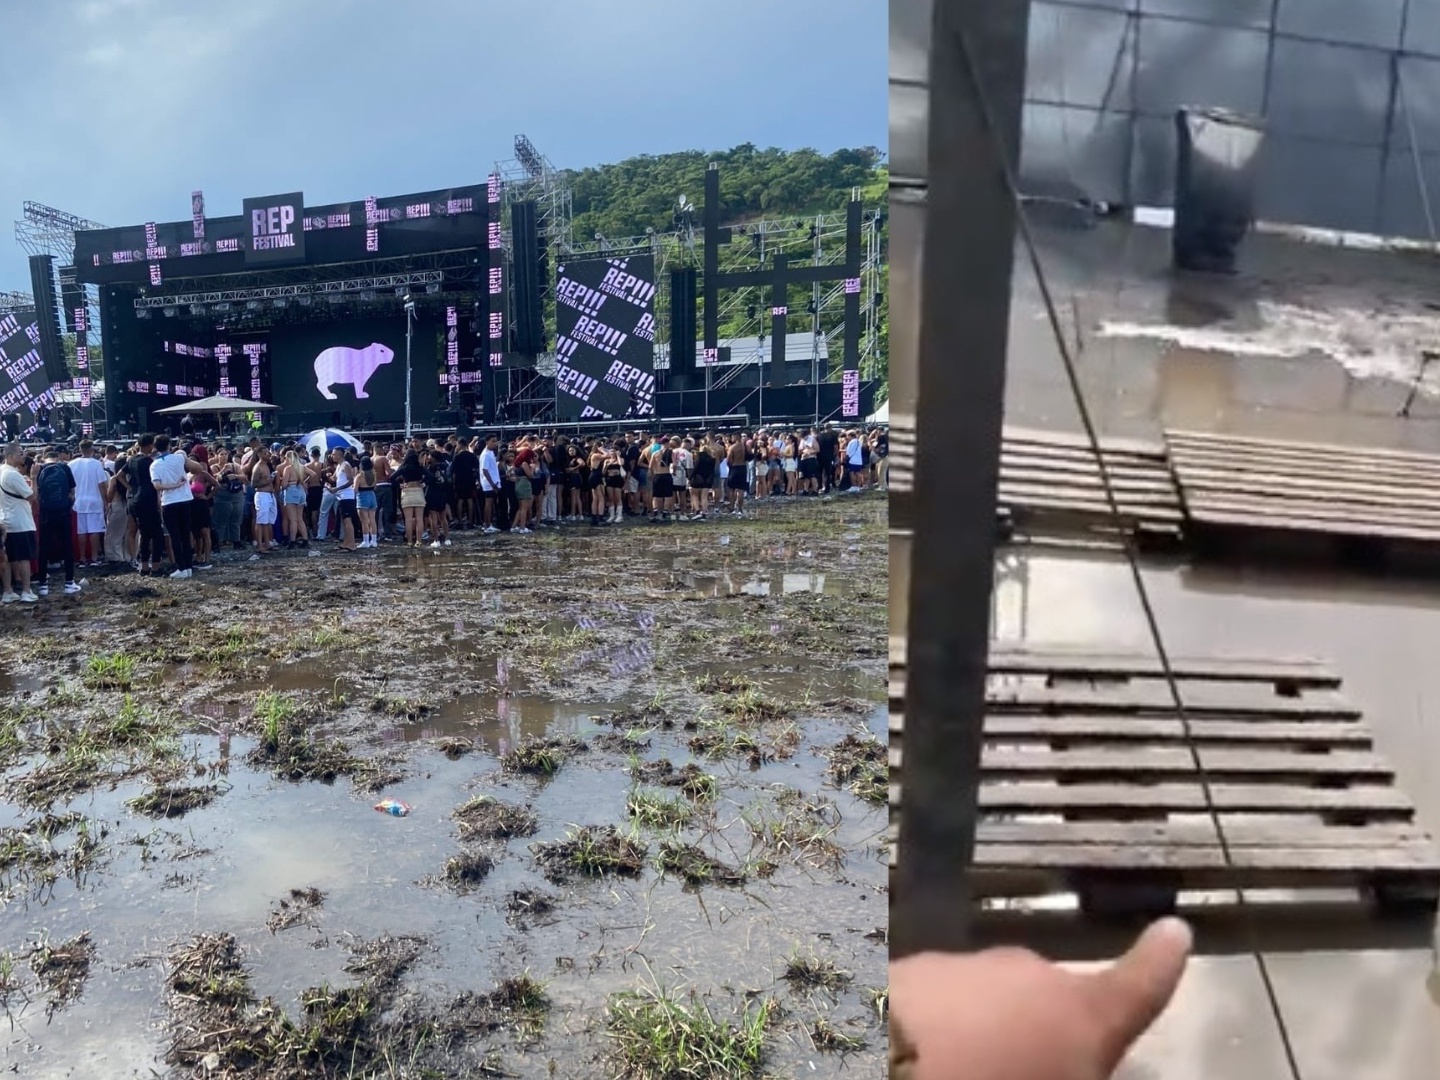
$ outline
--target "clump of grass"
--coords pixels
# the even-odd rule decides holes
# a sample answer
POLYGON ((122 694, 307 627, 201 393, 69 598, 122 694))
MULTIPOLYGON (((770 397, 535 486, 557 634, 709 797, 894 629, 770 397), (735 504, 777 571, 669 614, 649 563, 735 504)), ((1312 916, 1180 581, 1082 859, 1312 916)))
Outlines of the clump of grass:
POLYGON ((88 931, 57 945, 43 940, 30 955, 30 965, 42 988, 51 995, 47 1007, 48 1017, 79 998, 87 981, 95 954, 95 948, 88 931))
POLYGON ((462 841, 479 840, 502 840, 533 835, 538 826, 538 816, 528 807, 503 802, 487 795, 481 795, 473 798, 453 810, 451 816, 459 825, 459 836, 462 841))
POLYGON ((671 840, 662 844, 657 860, 657 867, 664 873, 675 874, 691 885, 699 885, 715 883, 730 884, 742 884, 746 879, 746 873, 715 858, 694 845, 671 840))
POLYGON ((572 736, 554 736, 550 737, 528 737, 501 757, 501 765, 506 771, 545 776, 551 776, 572 756, 587 749, 584 741, 572 736))
POLYGON ((468 890, 481 883, 494 867, 494 859, 485 852, 476 850, 465 850, 447 859, 442 872, 442 880, 453 888, 468 890))
POLYGON ((297 705, 289 697, 263 690, 257 698, 254 716, 260 727, 260 739, 248 758, 254 764, 270 768, 277 777, 294 781, 313 780, 332 782, 338 777, 355 773, 361 764, 344 743, 337 740, 317 741, 306 730, 297 705))
POLYGON ((668 1080, 679 1077, 714 1078, 742 1078, 759 1076, 763 1064, 767 1029, 776 1008, 771 1000, 748 1004, 732 1022, 716 1017, 705 1000, 659 989, 612 994, 606 1006, 606 1030, 624 1074, 637 1080, 668 1080))
POLYGON ((701 725, 701 730, 687 742, 692 752, 711 758, 736 757, 743 758, 753 769, 767 763, 792 757, 800 742, 800 733, 793 724, 787 724, 777 730, 765 732, 744 729, 723 723, 710 722, 701 725))
POLYGON ((719 782, 715 776, 706 773, 692 761, 678 770, 668 758, 650 762, 642 762, 637 759, 631 761, 631 774, 634 779, 652 785, 677 788, 687 796, 698 802, 712 801, 719 795, 719 782))
POLYGON ((793 710, 788 704, 768 698, 754 687, 749 687, 737 693, 720 695, 715 701, 722 715, 733 722, 748 725, 756 725, 768 722, 783 722, 793 718, 793 710))
POLYGON ((444 737, 437 741, 435 745, 450 760, 457 760, 474 750, 474 744, 471 740, 461 737, 444 737))
POLYGON ((749 679, 740 675, 708 673, 697 678, 693 684, 696 691, 705 694, 741 694, 755 689, 755 684, 749 679))
POLYGON ((888 802, 888 757, 886 745, 873 738, 861 738, 849 733, 840 742, 824 751, 829 763, 827 771, 834 783, 845 788, 862 800, 878 804, 888 802))
POLYGON ((192 1074, 232 1077, 320 1077, 396 1075, 395 1067, 412 1060, 431 1042, 439 1026, 432 1020, 396 1015, 402 977, 418 957, 424 942, 417 938, 384 938, 357 947, 345 970, 356 982, 340 989, 324 985, 300 993, 301 1020, 292 1020, 271 998, 257 1001, 234 938, 227 934, 202 934, 170 954, 167 986, 172 1018, 166 1061, 192 1074))
POLYGON ((537 863, 551 880, 559 882, 578 876, 605 876, 609 875, 636 876, 643 870, 647 853, 645 845, 621 833, 613 826, 571 827, 564 839, 533 845, 533 850, 537 863))
POLYGON ((838 870, 844 861, 845 851, 833 839, 838 820, 834 807, 828 801, 810 798, 793 789, 785 789, 772 805, 760 802, 747 807, 741 815, 756 847, 778 858, 787 858, 821 869, 838 870))
POLYGON ((129 691, 136 681, 137 663, 134 657, 122 652, 93 655, 88 659, 82 676, 82 682, 91 689, 129 691))
POLYGON ((399 720, 407 722, 417 721, 436 709, 433 704, 420 698, 406 698, 382 695, 374 698, 370 703, 371 711, 399 720))
POLYGON ((863 1050, 867 1044, 862 1037, 844 1032, 822 1017, 818 1017, 810 1029, 811 1038, 817 1050, 821 1052, 849 1053, 863 1050))
POLYGON ((529 925, 530 920, 547 915, 555 909, 557 899, 549 894, 528 887, 510 892, 506 902, 507 918, 523 928, 529 925))
POLYGON ((525 1042, 539 1037, 552 1003, 545 990, 545 985, 526 972, 500 980, 492 991, 481 995, 467 991, 453 1001, 447 1011, 447 1025, 453 1030, 489 1033, 502 1030, 514 1031, 525 1042))
POLYGON ((189 786, 176 784, 172 785, 160 785, 128 801, 127 805, 140 814, 156 818, 169 818, 180 817, 192 810, 207 806, 219 796, 218 785, 189 786))
POLYGON ((875 1013, 879 1022, 884 1023, 888 1017, 888 1007, 889 1003, 888 986, 881 987, 870 987, 866 989, 864 997, 868 1005, 875 1013))
POLYGON ((656 791, 643 789, 632 789, 626 799, 626 810, 628 815, 643 827, 658 829, 675 829, 686 825, 694 815, 696 809, 692 803, 680 797, 668 796, 656 791))
POLYGON ((797 986, 808 988, 821 988, 832 991, 842 990, 853 981, 853 974, 840 969, 830 960, 821 958, 812 953, 796 951, 786 961, 780 978, 797 986))
POLYGON ((274 934, 302 923, 309 923, 311 914, 323 904, 326 895, 319 889, 314 887, 293 888, 289 891, 288 898, 281 898, 267 920, 267 928, 274 934))

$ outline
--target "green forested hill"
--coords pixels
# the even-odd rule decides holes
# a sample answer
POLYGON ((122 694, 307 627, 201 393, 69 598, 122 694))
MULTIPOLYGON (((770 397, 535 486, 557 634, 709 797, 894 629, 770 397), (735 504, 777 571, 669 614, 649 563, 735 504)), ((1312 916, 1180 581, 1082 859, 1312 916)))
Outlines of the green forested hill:
MULTIPOLYGON (((860 188, 867 209, 885 205, 888 177, 883 151, 873 147, 839 150, 827 156, 811 149, 788 151, 745 144, 725 151, 692 151, 634 157, 614 164, 570 172, 575 242, 587 245, 598 232, 609 238, 640 237, 650 228, 663 235, 674 230, 678 197, 685 195, 697 209, 703 204, 705 171, 710 161, 721 165, 722 224, 733 225, 765 218, 797 218, 843 210, 853 189, 860 188)), ((722 317, 721 338, 743 337, 769 328, 763 302, 758 309, 743 304, 722 317)), ((886 380, 888 352, 884 332, 888 327, 888 283, 883 276, 879 302, 882 332, 880 363, 864 373, 886 380)), ((809 286, 793 289, 792 311, 805 309, 809 286)), ((822 312, 822 326, 828 328, 839 312, 822 312)), ((882 222, 881 243, 888 251, 888 222, 882 222)), ((736 243, 742 258, 749 246, 736 243)))
POLYGON ((698 207, 703 203, 703 174, 711 160, 721 164, 722 221, 728 224, 766 216, 814 213, 843 210, 852 188, 861 187, 874 192, 876 206, 883 198, 884 184, 875 185, 883 154, 875 147, 839 150, 827 156, 808 149, 788 151, 745 144, 726 151, 692 151, 635 157, 615 164, 571 172, 575 237, 587 240, 598 232, 610 237, 639 236, 649 227, 661 232, 673 228, 678 196, 685 195, 698 207))

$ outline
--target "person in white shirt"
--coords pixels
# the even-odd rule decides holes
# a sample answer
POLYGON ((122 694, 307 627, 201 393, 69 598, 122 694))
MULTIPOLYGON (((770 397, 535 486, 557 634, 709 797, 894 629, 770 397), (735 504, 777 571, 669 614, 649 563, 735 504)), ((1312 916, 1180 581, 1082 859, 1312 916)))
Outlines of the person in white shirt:
POLYGON ((487 440, 480 458, 480 480, 482 492, 482 514, 483 532, 492 534, 499 531, 493 522, 497 498, 502 486, 502 483, 496 450, 498 446, 498 438, 491 435, 487 440))
POLYGON ((0 568, 0 582, 3 586, 0 602, 6 604, 17 602, 36 603, 39 597, 32 591, 30 582, 31 564, 38 552, 36 526, 31 503, 33 488, 21 468, 24 458, 23 448, 16 442, 5 447, 4 464, 0 466, 0 525, 4 525, 6 562, 0 568))
POLYGON ((864 455, 864 447, 858 431, 849 431, 845 449, 846 463, 851 485, 850 490, 857 492, 865 488, 864 474, 865 470, 864 455))
POLYGON ((96 457, 93 442, 87 438, 80 443, 79 455, 67 464, 75 480, 75 497, 73 505, 77 520, 81 567, 101 565, 102 541, 106 531, 105 494, 109 476, 102 461, 96 457))
POLYGON ((334 484, 326 489, 335 496, 338 517, 340 522, 340 550, 353 551, 358 547, 356 537, 361 531, 356 498, 355 469, 347 460, 345 450, 337 447, 330 456, 335 468, 334 484))
POLYGON ((172 545, 176 568, 169 576, 173 579, 190 579, 193 575, 192 512, 193 494, 190 487, 188 456, 178 446, 172 449, 170 437, 161 434, 155 438, 156 457, 151 468, 151 478, 156 490, 160 495, 162 517, 172 545))

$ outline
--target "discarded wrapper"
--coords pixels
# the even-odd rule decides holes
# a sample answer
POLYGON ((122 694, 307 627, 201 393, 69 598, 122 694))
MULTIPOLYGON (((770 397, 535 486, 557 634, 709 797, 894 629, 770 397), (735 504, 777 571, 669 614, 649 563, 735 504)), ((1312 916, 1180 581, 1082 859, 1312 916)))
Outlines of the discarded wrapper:
POLYGON ((408 804, 399 800, 388 798, 374 805, 376 811, 386 813, 392 816, 401 817, 407 816, 413 808, 408 804))

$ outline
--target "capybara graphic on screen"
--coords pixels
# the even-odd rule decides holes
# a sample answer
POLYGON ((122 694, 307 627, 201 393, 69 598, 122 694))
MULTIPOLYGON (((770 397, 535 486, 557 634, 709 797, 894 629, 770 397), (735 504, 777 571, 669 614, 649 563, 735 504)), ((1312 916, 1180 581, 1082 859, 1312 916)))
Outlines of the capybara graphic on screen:
POLYGON ((356 399, 365 399, 369 396, 365 391, 366 384, 378 368, 393 361, 394 351, 382 343, 372 343, 364 348, 332 347, 324 350, 314 359, 314 369, 318 391, 328 400, 336 400, 336 395, 330 391, 332 386, 346 384, 354 387, 356 399))

